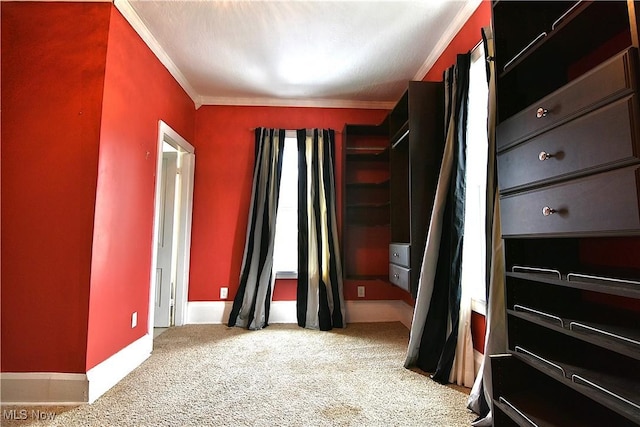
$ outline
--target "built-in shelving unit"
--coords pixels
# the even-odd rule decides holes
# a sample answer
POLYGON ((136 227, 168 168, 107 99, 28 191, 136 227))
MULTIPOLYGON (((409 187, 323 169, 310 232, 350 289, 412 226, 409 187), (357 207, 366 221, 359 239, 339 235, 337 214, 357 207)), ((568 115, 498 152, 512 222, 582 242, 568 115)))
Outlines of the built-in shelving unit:
POLYGON ((389 247, 389 281, 416 296, 418 283, 429 223, 433 205, 444 145, 443 120, 444 95, 442 82, 426 82, 410 81, 408 88, 389 115, 391 186, 391 243, 389 247))
POLYGON ((493 1, 493 16, 496 51, 498 125, 497 129, 498 183, 501 194, 501 222, 506 258, 506 307, 508 354, 492 356, 494 425, 565 426, 640 425, 640 253, 630 257, 628 252, 640 249, 640 139, 638 95, 638 1, 577 2, 493 1))
POLYGON ((365 125, 347 124, 343 131, 343 139, 345 147, 344 176, 344 206, 343 249, 345 264, 344 273, 345 279, 358 280, 386 280, 388 273, 386 263, 387 252, 390 236, 390 184, 388 124, 386 120, 380 125, 365 125))

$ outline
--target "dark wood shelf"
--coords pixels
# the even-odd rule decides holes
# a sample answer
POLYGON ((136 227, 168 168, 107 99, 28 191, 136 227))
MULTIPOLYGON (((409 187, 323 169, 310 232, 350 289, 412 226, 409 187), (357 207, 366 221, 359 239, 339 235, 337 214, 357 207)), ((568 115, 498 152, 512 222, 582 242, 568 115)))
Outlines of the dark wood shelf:
POLYGON ((537 282, 545 283, 553 285, 578 289, 589 291, 638 299, 640 299, 640 285, 629 283, 598 280, 588 280, 584 279, 572 280, 567 280, 565 275, 560 278, 554 278, 552 275, 546 274, 524 273, 516 272, 507 272, 506 276, 537 282))
POLYGON ((508 356, 491 356, 495 426, 563 426, 640 425, 640 258, 632 254, 640 247, 639 120, 640 57, 639 48, 640 1, 541 1, 492 2, 495 49, 497 118, 496 141, 501 223, 505 260, 505 310, 508 356))
POLYGON ((371 189, 388 188, 390 183, 390 179, 388 179, 378 182, 354 182, 346 183, 347 188, 352 189, 371 189))
POLYGON ((347 149, 346 156, 348 161, 358 161, 362 162, 369 161, 367 162, 374 161, 384 162, 389 160, 389 149, 388 147, 380 149, 373 147, 369 147, 358 149, 352 147, 347 149))
POLYGON ((388 118, 379 125, 366 125, 346 124, 343 131, 344 154, 343 187, 343 257, 344 261, 343 276, 345 280, 353 277, 374 279, 381 277, 386 279, 388 271, 382 260, 387 259, 387 249, 390 233, 390 194, 389 160, 390 156, 388 118))

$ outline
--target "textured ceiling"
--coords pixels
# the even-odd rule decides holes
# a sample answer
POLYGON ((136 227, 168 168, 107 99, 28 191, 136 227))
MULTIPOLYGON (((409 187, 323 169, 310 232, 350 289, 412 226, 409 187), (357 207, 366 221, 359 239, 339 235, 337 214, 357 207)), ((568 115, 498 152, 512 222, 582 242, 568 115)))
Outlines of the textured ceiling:
POLYGON ((388 108, 396 102, 406 88, 408 80, 421 79, 458 30, 479 4, 479 0, 464 1, 438 0, 411 1, 182 1, 115 0, 115 4, 197 104, 254 105, 303 105, 388 108))

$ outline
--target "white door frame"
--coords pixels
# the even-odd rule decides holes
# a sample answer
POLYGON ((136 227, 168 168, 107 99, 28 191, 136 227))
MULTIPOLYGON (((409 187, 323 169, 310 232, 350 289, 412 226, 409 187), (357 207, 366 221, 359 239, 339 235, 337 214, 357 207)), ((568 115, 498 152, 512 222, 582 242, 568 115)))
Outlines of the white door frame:
POLYGON ((157 257, 158 231, 160 216, 160 199, 163 143, 167 143, 177 149, 179 153, 180 193, 180 205, 179 222, 175 230, 178 234, 176 251, 178 251, 175 301, 174 324, 178 326, 185 325, 186 319, 189 278, 192 216, 195 158, 195 148, 164 122, 160 119, 158 128, 157 155, 154 212, 151 272, 149 299, 148 334, 153 338, 157 257))

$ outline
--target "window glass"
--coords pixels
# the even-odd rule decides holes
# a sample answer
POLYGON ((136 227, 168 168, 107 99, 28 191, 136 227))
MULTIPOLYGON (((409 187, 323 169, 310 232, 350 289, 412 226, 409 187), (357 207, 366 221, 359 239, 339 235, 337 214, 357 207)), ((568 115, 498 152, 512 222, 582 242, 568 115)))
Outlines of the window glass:
POLYGON ((279 200, 276 222, 276 232, 274 254, 274 264, 273 269, 277 277, 284 278, 289 277, 293 278, 297 277, 297 230, 298 179, 297 138, 288 136, 285 139, 279 200))

